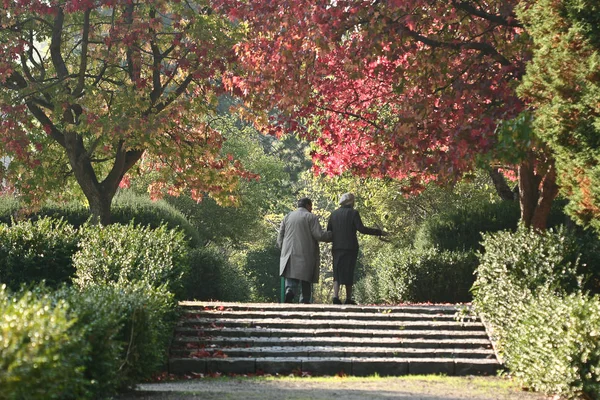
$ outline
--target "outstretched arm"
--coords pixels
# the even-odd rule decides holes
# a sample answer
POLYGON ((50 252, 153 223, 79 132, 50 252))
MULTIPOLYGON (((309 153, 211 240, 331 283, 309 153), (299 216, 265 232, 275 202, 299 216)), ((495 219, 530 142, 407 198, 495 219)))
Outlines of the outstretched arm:
POLYGON ((358 214, 358 210, 355 214, 354 220, 354 224, 358 232, 364 234, 378 236, 382 236, 384 232, 380 229, 368 227, 364 226, 359 213, 358 214))

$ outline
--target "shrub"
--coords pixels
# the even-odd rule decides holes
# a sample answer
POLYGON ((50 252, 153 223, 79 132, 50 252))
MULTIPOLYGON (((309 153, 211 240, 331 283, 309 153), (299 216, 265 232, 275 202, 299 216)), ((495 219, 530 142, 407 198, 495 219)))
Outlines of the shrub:
MULTIPOLYGON (((163 200, 153 201, 146 196, 138 195, 130 191, 124 191, 115 196, 111 209, 113 223, 128 224, 133 221, 140 225, 157 228, 165 224, 170 228, 182 230, 193 246, 199 245, 201 241, 199 233, 196 229, 181 212, 163 200)), ((0 221, 11 225, 13 218, 24 219, 35 221, 48 217, 56 219, 62 219, 77 228, 85 224, 90 218, 89 209, 83 203, 76 201, 61 203, 50 201, 46 202, 38 210, 29 210, 22 208, 18 200, 11 196, 0 196, 0 221)))
POLYGON ((227 267, 227 262, 225 258, 214 249, 209 247, 201 248, 191 249, 189 253, 189 269, 183 279, 186 294, 185 298, 191 300, 214 300, 223 298, 222 292, 224 271, 227 267))
POLYGON ((39 295, 30 291, 19 292, 15 294, 9 294, 4 284, 0 288, 0 311, 3 321, 0 327, 0 399, 73 399, 90 398, 85 388, 86 384, 84 376, 86 352, 88 348, 80 331, 72 328, 76 321, 70 314, 69 304, 63 300, 56 301, 49 294, 39 295))
POLYGON ((278 302, 280 294, 280 283, 281 279, 279 273, 280 251, 274 243, 263 248, 250 251, 247 254, 244 268, 248 274, 248 278, 252 283, 252 301, 263 302, 278 302))
POLYGON ((18 215, 20 208, 19 202, 14 196, 8 195, 0 195, 0 223, 11 224, 14 218, 18 215))
MULTIPOLYGON (((418 249, 425 249, 437 247, 441 250, 458 251, 481 250, 482 233, 506 230, 516 230, 520 217, 520 209, 518 201, 503 201, 494 203, 471 203, 460 208, 447 211, 428 218, 419 228, 415 236, 414 246, 418 249)), ((563 212, 564 202, 556 200, 548 220, 548 227, 554 227, 565 222, 565 217, 563 212)))
POLYGON ((26 221, 10 226, 0 223, 0 280, 13 290, 17 290, 22 284, 29 284, 44 281, 50 286, 57 286, 61 283, 69 282, 75 270, 70 257, 76 252, 78 236, 74 228, 63 221, 49 218, 44 218, 34 222, 26 221))
POLYGON ((77 318, 76 328, 84 332, 90 347, 88 362, 86 364, 86 376, 90 384, 90 390, 98 397, 104 397, 122 389, 131 387, 140 382, 149 378, 163 367, 167 359, 168 349, 176 320, 176 303, 172 294, 164 286, 154 287, 145 282, 114 284, 105 286, 90 286, 79 292, 73 290, 64 294, 71 304, 74 314, 77 318))
POLYGON ((538 292, 531 300, 520 307, 510 330, 506 331, 503 349, 507 365, 524 384, 533 389, 547 393, 554 393, 578 399, 584 392, 589 398, 600 399, 600 342, 598 338, 598 327, 600 327, 600 299, 588 297, 579 293, 563 296, 557 294, 545 287, 538 292))
POLYGON ((146 226, 137 226, 130 222, 129 226, 115 224, 107 226, 85 225, 81 228, 80 234, 79 251, 72 257, 76 272, 73 280, 80 288, 100 284, 118 283, 121 287, 126 283, 145 282, 155 287, 164 285, 180 299, 183 295, 182 278, 188 269, 187 252, 187 244, 181 231, 167 229, 166 224, 154 230, 146 226))
POLYGON ((130 191, 125 191, 119 193, 114 199, 112 209, 112 220, 116 223, 127 224, 134 220, 136 224, 157 228, 165 224, 170 229, 177 229, 182 231, 192 246, 197 246, 201 244, 200 236, 197 230, 188 220, 184 214, 163 200, 154 201, 145 196, 137 195, 130 191))
POLYGON ((492 327, 498 350, 515 376, 534 389, 575 398, 584 393, 591 398, 598 398, 600 391, 600 347, 598 339, 598 328, 600 324, 600 298, 587 296, 581 289, 582 279, 578 272, 580 244, 571 232, 561 228, 556 231, 536 232, 520 227, 515 233, 505 232, 484 235, 485 253, 480 254, 481 263, 477 270, 477 278, 473 288, 475 308, 492 327))
POLYGON ((471 297, 469 291, 474 279, 473 273, 477 265, 477 256, 471 252, 457 252, 439 251, 435 249, 424 250, 404 249, 395 249, 387 253, 380 253, 372 263, 371 278, 357 286, 357 296, 364 302, 387 302, 391 303, 406 302, 463 302, 470 301, 471 297))

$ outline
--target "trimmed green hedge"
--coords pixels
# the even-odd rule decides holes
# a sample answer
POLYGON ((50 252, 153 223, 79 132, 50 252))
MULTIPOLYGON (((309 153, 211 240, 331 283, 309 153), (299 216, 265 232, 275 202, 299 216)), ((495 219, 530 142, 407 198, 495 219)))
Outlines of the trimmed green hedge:
POLYGON ((11 290, 16 290, 23 284, 27 285, 45 280, 46 284, 55 287, 62 283, 69 282, 75 271, 71 258, 77 249, 78 237, 77 232, 72 226, 61 220, 56 220, 49 218, 43 218, 35 222, 26 221, 17 223, 11 226, 0 224, 0 283, 5 283, 11 290))
POLYGON ((588 294, 582 290, 584 277, 579 272, 579 257, 582 247, 572 233, 563 229, 539 233, 521 227, 515 232, 502 232, 484 235, 485 253, 480 255, 481 263, 477 270, 477 278, 473 288, 475 308, 491 326, 498 349, 508 368, 528 386, 539 391, 575 398, 584 394, 592 398, 600 398, 600 298, 588 294))
POLYGON ((363 280, 359 281, 356 286, 356 296, 362 302, 368 303, 433 302, 466 302, 472 300, 469 290, 474 280, 474 274, 477 264, 477 258, 474 252, 459 252, 439 251, 435 249, 420 250, 396 248, 388 252, 382 252, 371 262, 370 269, 363 280))
MULTIPOLYGON (((144 196, 138 195, 130 191, 122 191, 114 198, 111 210, 113 223, 126 225, 133 221, 137 224, 157 228, 166 224, 168 228, 182 230, 192 246, 198 246, 201 242, 200 236, 197 230, 181 212, 163 200, 153 201, 144 196)), ((90 216, 89 209, 80 202, 71 202, 64 204, 49 202, 45 203, 39 210, 31 211, 21 208, 19 202, 11 196, 0 196, 0 222, 11 225, 14 218, 18 221, 25 219, 32 221, 49 217, 56 219, 62 219, 77 228, 85 224, 90 216)))
POLYGON ((164 225, 159 228, 153 229, 147 226, 138 226, 131 223, 127 225, 114 224, 106 226, 83 225, 80 229, 80 239, 77 252, 73 256, 73 264, 76 270, 73 281, 77 286, 82 288, 95 285, 107 285, 116 284, 120 286, 130 283, 145 282, 155 287, 164 286, 179 298, 183 298, 183 286, 182 279, 189 269, 187 257, 188 248, 182 231, 170 230, 164 225))
POLYGON ((12 296, 3 284, 0 288, 0 313, 2 320, 0 327, 0 399, 26 399, 30 400, 63 399, 80 399, 91 398, 86 388, 86 381, 84 377, 86 356, 89 349, 82 332, 74 328, 75 320, 70 313, 69 304, 63 300, 57 302, 50 294, 38 295, 29 291, 12 296))
MULTIPOLYGON (((494 203, 471 203, 466 206, 437 214, 426 220, 419 228, 415 236, 414 245, 417 249, 439 248, 441 250, 458 251, 481 250, 482 233, 506 230, 516 230, 520 219, 520 207, 518 201, 502 201, 494 203)), ((555 201, 548 219, 548 227, 555 227, 565 222, 564 207, 564 201, 555 201)))
POLYGON ((29 291, 12 293, 4 287, 0 287, 0 312, 5 323, 0 325, 0 399, 92 399, 107 398, 125 388, 131 387, 158 371, 167 359, 168 347, 175 321, 175 302, 172 295, 163 288, 155 288, 142 283, 119 287, 89 287, 82 291, 66 287, 53 292, 44 287, 29 291))

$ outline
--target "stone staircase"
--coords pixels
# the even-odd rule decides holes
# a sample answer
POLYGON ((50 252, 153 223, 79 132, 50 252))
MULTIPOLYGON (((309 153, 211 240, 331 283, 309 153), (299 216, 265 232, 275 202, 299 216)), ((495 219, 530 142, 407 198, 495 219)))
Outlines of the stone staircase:
POLYGON ((182 302, 183 315, 177 327, 170 352, 169 372, 175 374, 209 373, 240 374, 300 374, 315 375, 396 376, 410 374, 480 375, 494 375, 500 366, 483 324, 476 318, 460 321, 456 317, 458 308, 454 306, 351 306, 341 305, 256 303, 182 302))

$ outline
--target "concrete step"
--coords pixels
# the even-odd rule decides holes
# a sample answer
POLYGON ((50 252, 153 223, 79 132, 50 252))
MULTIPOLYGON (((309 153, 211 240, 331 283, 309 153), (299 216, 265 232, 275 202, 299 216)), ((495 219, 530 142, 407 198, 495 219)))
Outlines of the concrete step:
POLYGON ((381 376, 397 376, 410 374, 491 375, 495 374, 499 366, 497 360, 483 359, 405 358, 391 357, 387 358, 321 357, 266 357, 222 358, 172 358, 170 366, 170 372, 176 374, 200 373, 205 374, 217 372, 229 374, 281 374, 304 373, 312 375, 343 375, 366 376, 377 374, 381 376))
POLYGON ((193 326, 184 325, 176 328, 176 335, 181 336, 204 337, 225 336, 230 337, 244 337, 248 336, 257 337, 329 337, 335 336, 356 337, 389 337, 412 338, 424 337, 434 339, 446 339, 454 337, 467 338, 487 339, 487 333, 482 329, 468 330, 421 329, 417 330, 409 329, 383 329, 375 330, 371 329, 329 328, 322 329, 318 328, 284 328, 258 327, 227 327, 219 328, 205 327, 201 325, 193 326))
POLYGON ((361 306, 296 304, 200 302, 183 302, 182 315, 172 343, 169 366, 170 372, 179 374, 216 372, 238 374, 286 374, 299 372, 316 375, 344 374, 362 376, 376 373, 380 375, 398 375, 422 373, 442 373, 450 375, 473 374, 493 374, 500 367, 484 327, 479 318, 458 319, 457 315, 464 306, 447 305, 417 306, 361 306))
POLYGON ((197 347, 192 346, 173 349, 171 353, 174 357, 183 358, 238 357, 334 357, 387 358, 391 357, 406 358, 445 358, 449 359, 464 358, 495 359, 495 355, 492 349, 475 348, 471 349, 457 348, 409 348, 387 347, 341 346, 279 346, 257 347, 219 347, 215 346, 205 347, 197 347))
POLYGON ((462 323, 451 321, 391 321, 369 320, 335 319, 328 320, 312 319, 265 318, 264 319, 252 318, 232 318, 225 315, 219 317, 207 318, 201 318, 187 319, 183 321, 183 325, 204 326, 215 328, 224 328, 243 327, 296 328, 345 329, 350 328, 370 330, 379 329, 387 330, 392 329, 398 330, 409 329, 416 330, 420 329, 423 330, 438 329, 464 331, 485 330, 481 323, 471 322, 462 323))

